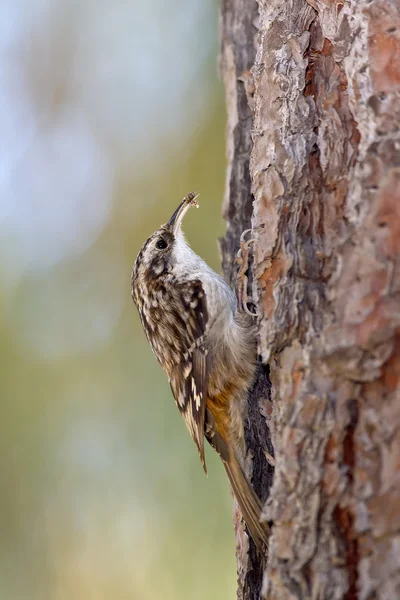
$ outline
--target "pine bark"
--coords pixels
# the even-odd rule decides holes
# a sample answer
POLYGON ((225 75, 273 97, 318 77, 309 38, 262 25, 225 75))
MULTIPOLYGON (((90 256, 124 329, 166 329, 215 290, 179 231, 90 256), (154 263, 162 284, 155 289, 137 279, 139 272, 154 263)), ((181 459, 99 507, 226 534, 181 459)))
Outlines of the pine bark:
POLYGON ((225 84, 228 116, 227 137, 228 164, 224 212, 228 231, 221 245, 224 275, 234 284, 237 271, 236 256, 242 231, 250 227, 258 235, 249 269, 249 291, 258 310, 260 376, 250 399, 247 439, 254 487, 265 501, 264 517, 273 523, 269 555, 260 557, 247 541, 238 513, 236 519, 239 598, 248 599, 394 600, 400 597, 400 61, 400 2, 393 0, 223 0, 221 24, 221 68, 225 84))

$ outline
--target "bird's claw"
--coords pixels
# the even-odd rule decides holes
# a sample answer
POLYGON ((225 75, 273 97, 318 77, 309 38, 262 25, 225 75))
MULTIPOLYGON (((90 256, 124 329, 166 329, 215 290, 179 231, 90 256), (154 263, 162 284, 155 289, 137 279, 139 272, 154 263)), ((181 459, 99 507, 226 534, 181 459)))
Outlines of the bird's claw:
POLYGON ((249 299, 248 301, 247 288, 248 278, 246 274, 249 264, 249 247, 251 243, 257 241, 257 237, 252 237, 246 241, 245 238, 248 233, 253 231, 251 229, 245 229, 240 236, 240 246, 237 255, 237 261, 239 268, 237 278, 237 291, 239 304, 244 311, 245 312, 252 317, 258 317, 259 315, 257 312, 253 313, 248 307, 249 299))
POLYGON ((250 228, 243 231, 240 237, 240 246, 241 248, 243 243, 247 248, 249 244, 255 241, 257 241, 257 237, 253 237, 246 241, 245 240, 246 235, 250 232, 252 232, 254 231, 250 228))

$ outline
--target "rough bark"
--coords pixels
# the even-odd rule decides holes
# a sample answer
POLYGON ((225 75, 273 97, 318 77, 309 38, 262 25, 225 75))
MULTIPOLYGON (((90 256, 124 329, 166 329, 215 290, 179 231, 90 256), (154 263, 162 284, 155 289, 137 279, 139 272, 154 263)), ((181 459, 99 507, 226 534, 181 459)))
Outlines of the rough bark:
MULTIPOLYGON (((400 6, 395 0, 258 0, 225 0, 222 9, 222 69, 226 87, 228 114, 228 172, 224 213, 228 223, 227 236, 222 245, 224 273, 233 281, 240 234, 250 223, 259 236, 250 270, 251 291, 259 313, 259 351, 264 369, 251 405, 249 431, 258 431, 252 444, 254 485, 264 497, 268 490, 272 472, 258 445, 272 453, 266 431, 256 427, 261 397, 271 433, 276 463, 273 483, 265 508, 265 518, 273 522, 270 550, 263 580, 264 599, 400 599, 400 90, 400 6), (270 375, 272 411, 268 408, 268 371, 270 375)), ((243 550, 243 535, 238 525, 239 598, 260 598, 260 573, 266 561, 243 550)))
MULTIPOLYGON (((227 224, 226 238, 220 240, 224 276, 234 286, 238 267, 236 259, 241 234, 245 230, 251 228, 251 220, 253 201, 250 176, 250 157, 252 145, 251 135, 252 123, 251 91, 253 79, 250 70, 254 64, 256 49, 255 39, 257 34, 256 22, 258 15, 258 8, 255 0, 224 0, 222 9, 221 30, 221 68, 225 83, 228 114, 227 133, 227 148, 228 162, 225 197, 223 211, 227 224)), ((270 411, 270 392, 269 367, 260 362, 258 378, 249 397, 249 412, 245 432, 249 458, 248 473, 260 498, 265 501, 272 483, 273 468, 267 460, 265 450, 272 458, 273 450, 264 414, 270 411)), ((237 506, 234 506, 234 522, 237 546, 236 550, 238 574, 238 600, 255 600, 260 597, 266 558, 258 554, 254 545, 247 535, 237 506)), ((251 271, 248 279, 251 283, 251 271)))

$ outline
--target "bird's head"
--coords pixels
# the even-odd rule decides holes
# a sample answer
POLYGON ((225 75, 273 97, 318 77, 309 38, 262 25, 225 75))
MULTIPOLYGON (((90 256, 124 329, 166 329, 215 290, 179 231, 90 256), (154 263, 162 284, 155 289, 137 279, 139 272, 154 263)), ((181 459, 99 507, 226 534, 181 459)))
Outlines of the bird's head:
POLYGON ((173 214, 167 223, 163 225, 152 234, 146 241, 139 252, 134 265, 132 273, 132 284, 145 278, 149 278, 153 280, 172 272, 177 264, 185 260, 185 253, 190 257, 193 253, 189 248, 184 238, 181 228, 182 222, 185 215, 191 206, 198 207, 197 198, 199 194, 192 192, 185 197, 173 214))

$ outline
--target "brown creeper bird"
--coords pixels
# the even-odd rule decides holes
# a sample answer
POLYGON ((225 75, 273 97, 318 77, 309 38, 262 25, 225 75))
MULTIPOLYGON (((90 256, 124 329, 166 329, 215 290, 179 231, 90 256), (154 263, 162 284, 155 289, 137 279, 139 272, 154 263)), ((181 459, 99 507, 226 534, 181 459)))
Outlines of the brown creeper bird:
POLYGON ((205 472, 204 437, 220 455, 248 529, 257 546, 267 545, 268 525, 260 522, 261 504, 244 472, 245 447, 243 430, 247 403, 247 393, 254 379, 256 366, 255 334, 251 317, 238 308, 235 296, 228 284, 207 265, 188 245, 181 230, 182 221, 190 206, 197 205, 196 194, 190 193, 181 203, 168 222, 152 234, 143 245, 136 259, 132 272, 132 297, 137 307, 144 330, 154 353, 168 377, 174 398, 198 450, 205 472))

